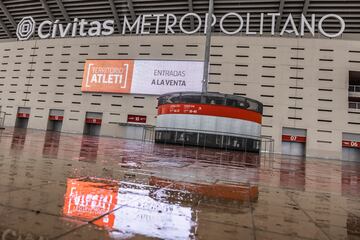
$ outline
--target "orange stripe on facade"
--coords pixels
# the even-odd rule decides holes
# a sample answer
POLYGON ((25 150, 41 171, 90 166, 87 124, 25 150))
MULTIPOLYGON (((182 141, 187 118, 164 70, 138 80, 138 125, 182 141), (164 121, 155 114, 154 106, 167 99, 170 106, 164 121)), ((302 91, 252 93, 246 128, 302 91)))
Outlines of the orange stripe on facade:
POLYGON ((233 107, 219 105, 201 104, 165 104, 158 107, 158 115, 171 114, 180 114, 203 115, 230 118, 245 120, 253 122, 260 124, 262 123, 262 115, 259 113, 250 110, 233 107))

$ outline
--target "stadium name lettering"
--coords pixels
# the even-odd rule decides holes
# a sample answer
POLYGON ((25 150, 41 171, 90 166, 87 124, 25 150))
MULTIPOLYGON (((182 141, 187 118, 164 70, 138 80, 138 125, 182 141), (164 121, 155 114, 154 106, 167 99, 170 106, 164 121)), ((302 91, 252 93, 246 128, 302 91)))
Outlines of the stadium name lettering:
MULTIPOLYGON (((213 15, 211 26, 218 25, 222 33, 229 35, 235 35, 241 33, 248 35, 262 35, 266 34, 283 36, 285 33, 297 36, 303 36, 306 34, 314 36, 317 31, 324 36, 330 38, 334 38, 340 36, 345 30, 346 25, 344 19, 338 15, 334 14, 329 14, 322 16, 316 22, 317 16, 313 14, 307 17, 301 14, 299 22, 295 20, 292 14, 287 15, 284 25, 277 26, 281 13, 260 13, 260 21, 252 22, 254 18, 254 14, 249 13, 241 15, 239 13, 231 12, 224 15, 220 18, 213 15), (326 25, 333 24, 337 22, 339 26, 338 30, 327 31, 326 25), (270 22, 270 32, 265 32, 264 22, 270 22), (227 25, 228 21, 233 23, 231 29, 227 25)), ((176 34, 176 29, 180 29, 181 33, 190 34, 206 33, 208 21, 202 19, 208 19, 208 14, 201 16, 195 13, 188 13, 180 17, 173 14, 151 14, 139 15, 136 19, 131 20, 126 16, 121 17, 116 25, 119 29, 119 33, 126 34, 128 33, 146 35, 151 34, 176 34), (193 27, 189 30, 188 23, 193 18, 193 27)), ((48 20, 44 21, 39 24, 37 29, 35 29, 36 23, 32 17, 26 17, 18 24, 17 33, 19 40, 28 40, 36 32, 39 38, 43 39, 54 38, 75 37, 79 36, 84 37, 107 36, 112 35, 115 31, 115 20, 97 21, 88 21, 85 19, 74 18, 73 22, 63 24, 58 20, 53 22, 48 20)))

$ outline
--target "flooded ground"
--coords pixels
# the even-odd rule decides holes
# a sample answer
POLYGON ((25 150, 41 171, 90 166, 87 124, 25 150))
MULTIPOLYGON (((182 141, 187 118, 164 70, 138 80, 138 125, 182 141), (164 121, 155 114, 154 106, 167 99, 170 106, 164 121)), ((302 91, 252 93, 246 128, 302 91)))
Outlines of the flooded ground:
POLYGON ((113 138, 103 138, 29 130, 6 129, 0 132, 0 231, 1 239, 176 239, 360 239, 360 163, 300 158, 280 156, 262 156, 197 148, 180 147, 113 138))

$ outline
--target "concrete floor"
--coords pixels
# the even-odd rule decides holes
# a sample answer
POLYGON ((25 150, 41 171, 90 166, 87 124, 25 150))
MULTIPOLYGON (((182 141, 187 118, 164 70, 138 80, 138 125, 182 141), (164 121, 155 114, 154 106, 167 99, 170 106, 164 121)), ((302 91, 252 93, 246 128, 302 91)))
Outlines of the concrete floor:
POLYGON ((0 132, 0 235, 4 239, 178 239, 339 239, 360 239, 360 163, 300 158, 280 156, 261 156, 238 153, 160 145, 113 138, 102 138, 28 130, 7 129, 0 132))

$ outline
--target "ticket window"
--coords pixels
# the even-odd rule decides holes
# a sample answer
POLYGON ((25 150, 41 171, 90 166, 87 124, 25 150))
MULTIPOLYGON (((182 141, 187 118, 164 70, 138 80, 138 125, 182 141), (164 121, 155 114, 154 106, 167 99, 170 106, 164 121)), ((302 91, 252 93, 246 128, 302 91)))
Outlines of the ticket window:
POLYGON ((342 160, 349 161, 355 161, 360 162, 360 134, 344 133, 343 132, 342 151, 342 160))
POLYGON ((286 155, 299 156, 305 156, 306 154, 306 130, 300 129, 287 128, 283 128, 282 141, 282 154, 286 155))
POLYGON ((101 127, 102 123, 102 113, 98 113, 88 112, 86 114, 84 130, 84 135, 99 136, 100 134, 101 127))
POLYGON ((28 127, 28 123, 30 116, 30 108, 20 107, 19 106, 18 111, 15 124, 15 128, 21 128, 26 129, 28 127))
POLYGON ((63 110, 59 110, 51 109, 49 113, 49 116, 47 128, 48 131, 61 132, 64 116, 64 112, 63 110))

